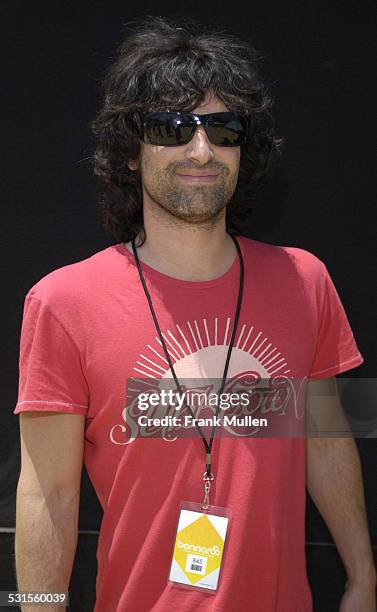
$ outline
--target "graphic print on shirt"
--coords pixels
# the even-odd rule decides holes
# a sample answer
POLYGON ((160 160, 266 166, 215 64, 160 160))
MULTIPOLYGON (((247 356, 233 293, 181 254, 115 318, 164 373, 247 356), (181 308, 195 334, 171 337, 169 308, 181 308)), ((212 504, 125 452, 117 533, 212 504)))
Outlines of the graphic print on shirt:
MULTIPOLYGON (((219 391, 221 383, 232 331, 232 318, 222 319, 214 316, 212 320, 188 321, 184 324, 176 324, 174 332, 169 329, 161 331, 177 377, 183 391, 193 390, 208 393, 219 391)), ((135 374, 127 380, 127 402, 121 413, 123 422, 113 425, 110 431, 110 440, 115 444, 127 444, 133 441, 137 435, 161 437, 170 442, 175 440, 171 427, 139 426, 137 417, 141 414, 136 408, 137 400, 140 394, 161 393, 161 389, 177 390, 160 338, 156 335, 153 343, 148 343, 136 362, 134 369, 135 374)), ((292 380, 286 358, 262 331, 254 329, 253 325, 243 324, 237 332, 229 365, 224 393, 256 385, 260 380, 274 388, 281 388, 283 384, 288 392, 284 396, 292 402, 288 395, 292 393, 292 380)), ((280 402, 280 407, 264 407, 263 413, 280 410, 280 414, 286 414, 287 402, 280 402)), ((162 416, 161 407, 152 406, 150 411, 143 414, 148 417, 162 416)), ((293 399, 297 419, 302 418, 302 413, 297 405, 298 397, 293 399)), ((177 414, 175 406, 171 406, 170 411, 164 410, 163 416, 177 414)), ((185 408, 182 400, 181 408, 185 408)))

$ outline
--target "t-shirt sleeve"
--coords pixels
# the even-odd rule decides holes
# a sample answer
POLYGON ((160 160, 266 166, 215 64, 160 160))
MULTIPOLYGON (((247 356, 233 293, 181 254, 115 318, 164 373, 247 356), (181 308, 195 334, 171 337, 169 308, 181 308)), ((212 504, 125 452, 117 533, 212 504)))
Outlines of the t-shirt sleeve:
POLYGON ((86 415, 89 403, 89 393, 82 366, 79 348, 71 336, 47 304, 34 297, 27 295, 25 299, 20 341, 18 398, 14 414, 24 411, 52 411, 86 415))
POLYGON ((336 288, 325 265, 321 261, 321 276, 319 284, 322 302, 319 330, 314 358, 309 378, 321 378, 330 377, 353 368, 363 363, 364 359, 358 348, 344 308, 336 288))

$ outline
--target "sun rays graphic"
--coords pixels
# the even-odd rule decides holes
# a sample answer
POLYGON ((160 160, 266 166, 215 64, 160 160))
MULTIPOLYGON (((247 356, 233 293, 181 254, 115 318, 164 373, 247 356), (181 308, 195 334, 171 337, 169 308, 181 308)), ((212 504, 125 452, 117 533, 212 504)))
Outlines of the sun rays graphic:
MULTIPOLYGON (((211 321, 205 318, 175 325, 174 331, 165 330, 162 334, 176 374, 179 379, 222 378, 224 366, 231 336, 233 323, 231 317, 225 318, 214 317, 211 321)), ((229 365, 227 377, 230 378, 244 371, 257 371, 262 378, 269 378, 275 375, 288 375, 290 371, 286 359, 261 331, 254 330, 254 326, 244 324, 237 333, 229 365)), ((172 379, 171 371, 160 338, 156 336, 153 344, 148 344, 137 360, 134 369, 135 375, 128 378, 127 399, 133 398, 135 393, 141 393, 156 387, 156 380, 172 379)))

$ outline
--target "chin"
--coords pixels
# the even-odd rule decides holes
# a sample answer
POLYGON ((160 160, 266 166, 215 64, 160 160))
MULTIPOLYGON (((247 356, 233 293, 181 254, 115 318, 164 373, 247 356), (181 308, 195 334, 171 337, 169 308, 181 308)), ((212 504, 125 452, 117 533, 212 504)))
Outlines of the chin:
POLYGON ((187 223, 191 225, 206 224, 204 223, 212 224, 217 221, 221 218, 223 209, 220 210, 211 214, 207 213, 209 212, 186 214, 177 214, 178 211, 172 212, 172 216, 181 221, 187 223))

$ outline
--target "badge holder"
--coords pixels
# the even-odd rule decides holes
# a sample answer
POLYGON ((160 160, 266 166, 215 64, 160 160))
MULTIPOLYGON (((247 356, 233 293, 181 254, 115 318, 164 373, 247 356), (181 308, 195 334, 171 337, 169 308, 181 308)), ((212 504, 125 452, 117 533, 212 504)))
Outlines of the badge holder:
POLYGON ((203 478, 205 489, 204 500, 202 504, 188 501, 181 501, 173 553, 168 580, 169 585, 187 589, 192 589, 215 594, 219 587, 224 556, 225 545, 229 529, 231 514, 231 509, 209 505, 209 497, 211 482, 214 478, 212 474, 205 472, 203 478))

